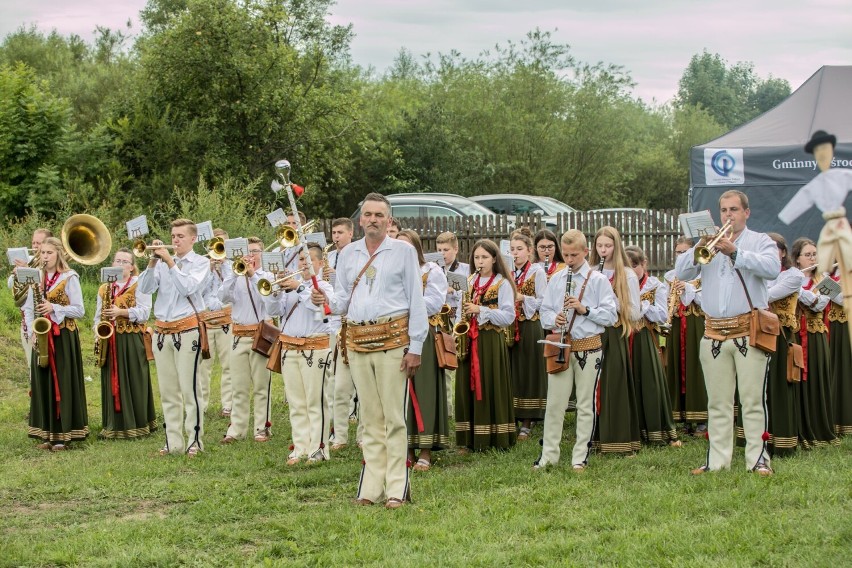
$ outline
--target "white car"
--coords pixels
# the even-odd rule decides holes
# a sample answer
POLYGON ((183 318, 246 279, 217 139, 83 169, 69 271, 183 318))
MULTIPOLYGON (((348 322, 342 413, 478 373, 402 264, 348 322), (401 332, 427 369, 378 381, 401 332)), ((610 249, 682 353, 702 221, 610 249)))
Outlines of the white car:
POLYGON ((528 213, 541 215, 543 221, 548 228, 552 229, 556 228, 556 215, 561 214, 574 213, 575 209, 551 197, 519 194, 490 194, 488 195, 473 196, 469 199, 486 207, 495 213, 508 215, 510 220, 514 224, 516 215, 528 213))

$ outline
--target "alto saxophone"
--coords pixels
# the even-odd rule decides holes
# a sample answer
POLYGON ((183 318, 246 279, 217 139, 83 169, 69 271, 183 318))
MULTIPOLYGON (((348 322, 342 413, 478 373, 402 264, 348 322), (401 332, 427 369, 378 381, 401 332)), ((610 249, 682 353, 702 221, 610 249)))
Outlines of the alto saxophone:
MULTIPOLYGON (((102 319, 97 325, 95 330, 96 340, 94 350, 98 366, 102 367, 106 364, 106 360, 108 349, 108 343, 115 331, 113 324, 110 322, 102 319)), ((112 307, 112 283, 106 284, 102 307, 102 311, 112 307)))
MULTIPOLYGON (((47 368, 49 361, 49 352, 48 335, 52 327, 51 321, 44 316, 35 318, 32 324, 32 330, 36 337, 37 365, 42 368, 47 368)), ((41 290, 41 286, 37 283, 32 283, 34 310, 43 303, 43 298, 41 290)))
POLYGON ((462 295, 461 302, 459 307, 462 311, 460 321, 453 326, 453 334, 456 340, 456 345, 457 357, 459 361, 466 359, 468 348, 468 333, 470 329, 470 315, 464 311, 464 305, 470 302, 470 291, 464 291, 462 295))
POLYGON ((332 243, 323 248, 322 254, 323 276, 323 280, 329 281, 327 276, 330 267, 331 269, 328 257, 331 249, 336 246, 334 243, 332 243))

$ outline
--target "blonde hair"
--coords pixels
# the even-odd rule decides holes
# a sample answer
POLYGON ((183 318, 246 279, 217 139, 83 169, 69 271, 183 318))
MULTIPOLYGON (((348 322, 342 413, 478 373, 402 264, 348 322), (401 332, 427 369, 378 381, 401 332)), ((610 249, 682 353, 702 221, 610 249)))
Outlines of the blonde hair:
MULTIPOLYGON (((619 302, 618 317, 615 326, 622 326, 622 335, 626 337, 631 332, 633 324, 630 315, 631 308, 629 288, 627 282, 627 270, 630 265, 619 232, 612 226, 603 226, 596 232, 594 240, 595 245, 599 237, 603 236, 611 239, 614 245, 612 263, 614 270, 614 275, 612 284, 613 290, 619 302)), ((591 250, 591 264, 597 266, 600 262, 600 258, 594 245, 591 250)))
POLYGON ((579 246, 584 249, 588 249, 586 237, 582 232, 576 229, 569 229, 561 236, 561 244, 568 246, 579 246))
POLYGON ((458 242, 455 233, 447 231, 442 233, 437 236, 436 240, 436 244, 449 244, 458 249, 458 242))
POLYGON ((57 272, 64 272, 70 269, 67 259, 67 255, 60 239, 53 237, 48 237, 43 241, 42 246, 48 245, 53 246, 57 253, 57 272))
POLYGON ((189 231, 193 236, 197 236, 197 229, 196 225, 192 220, 185 218, 179 218, 171 222, 171 228, 184 227, 189 227, 189 231))

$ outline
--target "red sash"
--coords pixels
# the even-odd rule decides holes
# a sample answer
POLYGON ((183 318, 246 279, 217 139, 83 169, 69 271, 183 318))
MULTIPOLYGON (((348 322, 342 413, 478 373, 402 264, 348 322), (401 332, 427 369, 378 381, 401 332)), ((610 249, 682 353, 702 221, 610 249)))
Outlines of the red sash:
MULTIPOLYGON (((475 392, 476 401, 482 400, 482 392, 480 370, 480 363, 478 353, 478 314, 474 314, 471 318, 469 333, 470 339, 471 374, 470 378, 471 384, 471 390, 475 392)), ((477 286, 478 277, 472 284, 473 292, 471 299, 472 303, 479 305, 483 295, 491 285, 497 275, 494 272, 484 286, 477 286)))

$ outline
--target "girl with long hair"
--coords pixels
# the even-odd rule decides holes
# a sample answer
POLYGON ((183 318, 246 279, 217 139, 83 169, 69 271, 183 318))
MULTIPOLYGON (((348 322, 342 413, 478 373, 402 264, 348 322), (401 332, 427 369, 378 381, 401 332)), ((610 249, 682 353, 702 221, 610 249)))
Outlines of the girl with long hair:
POLYGON ((474 272, 469 280, 470 296, 459 315, 470 324, 468 334, 460 340, 467 343, 467 359, 459 364, 456 383, 456 442, 463 451, 513 447, 517 438, 513 405, 506 328, 512 325, 515 319, 515 288, 512 275, 507 268, 497 245, 492 241, 485 239, 476 242, 471 252, 470 265, 474 272))
POLYGON ((23 309, 30 340, 35 347, 37 342, 46 341, 48 346, 47 366, 38 365, 38 349, 33 350, 31 365, 31 391, 28 436, 42 441, 37 448, 58 451, 65 450, 70 442, 84 440, 89 432, 81 349, 76 321, 84 316, 83 297, 78 274, 68 266, 61 240, 51 236, 42 243, 40 255, 43 271, 40 287, 42 302, 35 306, 32 286, 23 309), (50 330, 37 338, 32 329, 33 320, 39 317, 48 318, 50 330))
POLYGON ((606 328, 603 337, 603 347, 604 357, 598 396, 599 413, 598 418, 599 427, 595 429, 597 444, 602 453, 632 454, 640 449, 641 445, 637 403, 629 351, 628 338, 639 315, 639 284, 637 276, 630 267, 618 230, 610 226, 605 226, 597 231, 591 253, 591 266, 598 267, 609 280, 616 297, 618 313, 615 325, 606 328))
POLYGON ((559 244, 559 238, 551 231, 547 229, 543 229, 537 232, 533 240, 534 248, 534 258, 533 262, 540 263, 546 274, 548 282, 556 272, 565 268, 565 264, 559 244))
POLYGON ((96 324, 102 321, 111 322, 114 332, 107 342, 106 362, 101 369, 102 430, 98 436, 104 438, 132 438, 145 436, 156 430, 157 421, 149 366, 144 341, 144 336, 152 305, 151 296, 137 291, 138 269, 129 248, 121 248, 115 254, 112 266, 123 268, 123 276, 116 282, 103 284, 99 287, 94 320, 96 324), (108 298, 109 308, 104 307, 108 298))

